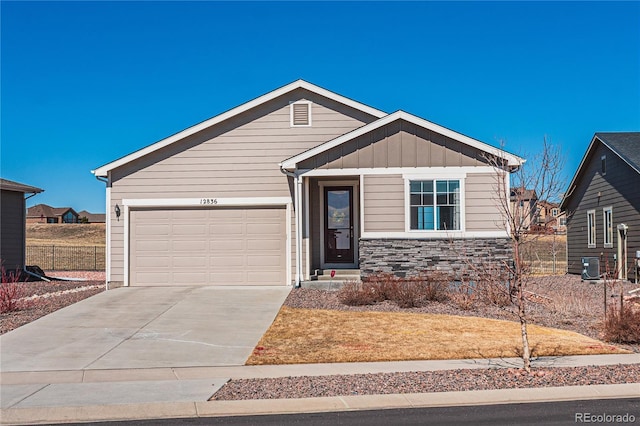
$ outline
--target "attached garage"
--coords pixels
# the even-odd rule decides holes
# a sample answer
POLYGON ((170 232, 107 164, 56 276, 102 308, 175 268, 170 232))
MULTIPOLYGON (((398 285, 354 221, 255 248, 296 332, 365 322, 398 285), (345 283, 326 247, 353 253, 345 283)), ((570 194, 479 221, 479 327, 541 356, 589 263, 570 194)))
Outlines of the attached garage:
POLYGON ((202 207, 132 208, 129 212, 129 284, 135 286, 252 285, 287 285, 287 223, 285 206, 235 207, 217 207, 202 207))

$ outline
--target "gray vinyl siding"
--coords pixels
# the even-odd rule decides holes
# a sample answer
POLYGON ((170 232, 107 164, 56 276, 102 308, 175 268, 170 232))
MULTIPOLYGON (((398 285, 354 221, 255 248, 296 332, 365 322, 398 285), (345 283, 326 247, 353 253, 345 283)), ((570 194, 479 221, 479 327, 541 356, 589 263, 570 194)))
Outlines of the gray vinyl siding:
MULTIPOLYGON (((111 171, 111 212, 116 203, 122 206, 122 199, 186 198, 291 197, 293 188, 287 177, 280 172, 278 165, 282 161, 372 121, 373 117, 304 90, 297 90, 193 135, 160 150, 111 171), (312 102, 312 126, 290 127, 290 102, 303 99, 312 102)), ((111 281, 123 281, 124 241, 123 218, 119 221, 112 214, 111 227, 111 281)), ((292 268, 295 268, 295 223, 292 218, 292 268)))
POLYGON ((401 175, 368 175, 364 177, 364 232, 405 232, 404 206, 404 181, 401 175))
POLYGON ((400 120, 368 133, 300 163, 299 169, 329 169, 395 167, 425 167, 482 166, 487 164, 481 151, 442 135, 419 127, 411 123, 400 120))
POLYGON ((504 215, 501 209, 498 199, 496 175, 493 173, 471 173, 467 174, 465 182, 465 207, 466 231, 505 231, 504 215))
MULTIPOLYGON (((640 175, 609 149, 598 142, 590 158, 586 159, 581 174, 576 180, 576 184, 566 205, 567 219, 567 239, 568 273, 580 274, 582 270, 581 257, 589 256, 598 257, 602 254, 609 259, 611 270, 615 267, 612 259, 617 250, 618 238, 616 226, 623 223, 629 227, 627 235, 627 244, 628 250, 627 265, 631 267, 635 253, 640 247, 640 175), (614 235, 613 240, 613 248, 604 248, 604 230, 603 209, 612 206, 614 235), (595 210, 596 228, 596 248, 588 248, 587 239, 587 214, 588 210, 595 210), (605 176, 601 172, 601 157, 605 153, 607 158, 607 168, 605 176)), ((633 277, 634 272, 630 271, 629 278, 633 277)))
POLYGON ((24 194, 21 192, 2 190, 0 198, 0 237, 0 260, 2 263, 2 267, 8 270, 22 269, 25 261, 24 257, 25 249, 25 207, 24 194))

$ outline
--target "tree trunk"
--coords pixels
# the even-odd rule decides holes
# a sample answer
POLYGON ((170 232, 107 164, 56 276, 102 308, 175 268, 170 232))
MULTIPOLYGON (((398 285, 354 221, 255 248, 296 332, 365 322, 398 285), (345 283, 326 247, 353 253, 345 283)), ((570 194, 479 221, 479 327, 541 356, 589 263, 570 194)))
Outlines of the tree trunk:
POLYGON ((530 372, 531 368, 530 361, 530 351, 528 339, 528 334, 525 307, 524 292, 522 287, 522 282, 518 282, 518 314, 520 322, 521 327, 522 347, 522 352, 523 366, 526 371, 530 372))

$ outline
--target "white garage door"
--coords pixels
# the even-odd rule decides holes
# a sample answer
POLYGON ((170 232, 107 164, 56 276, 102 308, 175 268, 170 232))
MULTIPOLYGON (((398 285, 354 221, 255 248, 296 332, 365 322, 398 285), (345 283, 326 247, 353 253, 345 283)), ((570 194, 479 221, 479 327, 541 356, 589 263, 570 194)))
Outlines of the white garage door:
POLYGON ((191 209, 144 209, 131 211, 130 240, 130 285, 139 286, 196 285, 286 285, 286 231, 285 208, 230 208, 218 207, 191 209))

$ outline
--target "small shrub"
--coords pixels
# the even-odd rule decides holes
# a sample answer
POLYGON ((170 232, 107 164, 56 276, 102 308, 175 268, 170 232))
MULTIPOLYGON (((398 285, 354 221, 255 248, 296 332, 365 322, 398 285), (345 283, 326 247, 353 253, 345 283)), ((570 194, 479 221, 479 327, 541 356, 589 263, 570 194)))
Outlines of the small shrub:
POLYGON ((615 305, 609 310, 604 326, 604 339, 610 342, 623 343, 640 343, 640 309, 630 304, 625 304, 622 310, 615 305))
POLYGON ((387 300, 392 301, 402 308, 422 307, 426 301, 443 301, 448 299, 448 289, 450 278, 448 274, 440 271, 432 272, 425 272, 416 277, 402 278, 389 273, 384 273, 367 277, 362 283, 349 282, 345 284, 338 294, 339 299, 342 303, 352 306, 375 304, 387 300))
POLYGON ((19 300, 24 296, 24 288, 19 284, 20 278, 20 274, 15 272, 7 272, 3 266, 1 270, 0 295, 0 314, 6 313, 18 310, 26 307, 26 301, 19 300))
POLYGON ((449 299, 449 288, 452 278, 450 274, 443 271, 422 272, 418 277, 422 282, 425 300, 441 302, 449 299))
POLYGON ((478 294, 475 290, 475 284, 471 282, 463 281, 452 284, 451 293, 450 298, 454 305, 463 310, 470 310, 477 304, 478 294))
POLYGON ((350 306, 358 306, 375 304, 378 299, 377 291, 369 285, 355 281, 347 281, 339 291, 338 289, 338 298, 342 304, 350 306))

